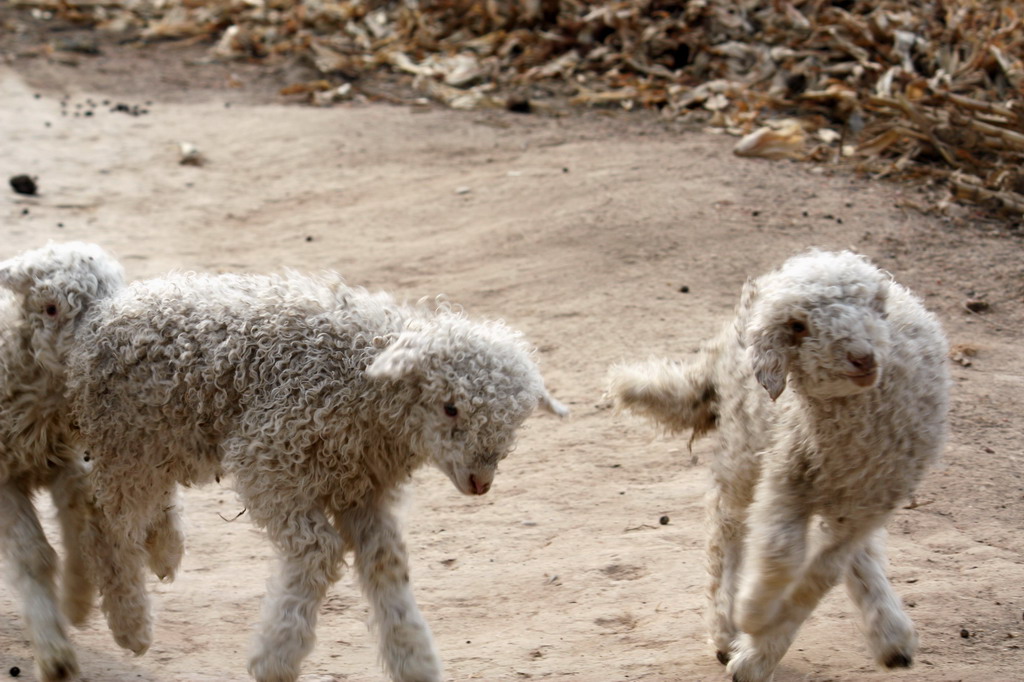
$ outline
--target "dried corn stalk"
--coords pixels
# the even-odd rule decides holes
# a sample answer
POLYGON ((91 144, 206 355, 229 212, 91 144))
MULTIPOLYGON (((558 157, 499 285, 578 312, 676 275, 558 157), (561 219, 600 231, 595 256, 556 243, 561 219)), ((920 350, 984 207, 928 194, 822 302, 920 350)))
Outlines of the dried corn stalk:
MULTIPOLYGON (((929 177, 944 180, 962 201, 978 201, 1016 216, 1024 202, 1017 169, 1024 167, 1024 8, 1017 0, 854 1, 836 4, 815 0, 307 0, 12 0, 12 6, 36 14, 109 29, 138 30, 141 40, 209 40, 214 57, 264 60, 305 59, 331 84, 308 92, 325 93, 352 82, 358 92, 370 74, 383 68, 408 79, 420 92, 455 107, 494 106, 513 92, 555 92, 578 106, 656 107, 668 116, 696 119, 744 136, 776 119, 795 118, 808 133, 824 127, 841 132, 828 140, 841 159, 840 145, 849 146, 861 168, 878 174, 929 177)), ((819 152, 798 153, 794 137, 783 141, 777 126, 762 135, 750 149, 772 149, 789 158, 823 158, 819 152)))
POLYGON ((771 159, 800 159, 806 155, 805 147, 806 137, 803 127, 799 121, 787 120, 778 128, 765 126, 742 138, 733 149, 735 155, 743 157, 757 157, 771 159))

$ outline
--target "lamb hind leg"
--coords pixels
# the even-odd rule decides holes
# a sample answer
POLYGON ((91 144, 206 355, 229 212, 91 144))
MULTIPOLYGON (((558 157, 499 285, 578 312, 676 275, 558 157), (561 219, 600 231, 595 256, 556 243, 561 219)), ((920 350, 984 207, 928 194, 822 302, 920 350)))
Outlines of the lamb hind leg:
POLYGON ((355 551, 355 564, 363 590, 371 604, 374 620, 380 637, 382 658, 392 679, 396 682, 439 682, 442 678, 441 664, 430 630, 416 603, 410 587, 407 555, 397 521, 388 505, 383 503, 371 508, 346 510, 338 515, 339 523, 355 551))
POLYGON ((21 597, 28 636, 36 657, 40 678, 46 682, 56 682, 74 679, 78 673, 77 660, 68 636, 61 611, 58 607, 54 580, 58 562, 57 554, 48 543, 28 494, 9 481, 0 485, 0 545, 8 562, 11 582, 21 597))
POLYGON ((725 502, 719 489, 715 487, 709 494, 708 509, 710 532, 707 544, 708 572, 709 576, 707 620, 712 643, 715 647, 718 660, 724 664, 728 662, 730 651, 738 633, 733 617, 733 608, 739 576, 739 568, 742 557, 743 527, 742 512, 725 502))

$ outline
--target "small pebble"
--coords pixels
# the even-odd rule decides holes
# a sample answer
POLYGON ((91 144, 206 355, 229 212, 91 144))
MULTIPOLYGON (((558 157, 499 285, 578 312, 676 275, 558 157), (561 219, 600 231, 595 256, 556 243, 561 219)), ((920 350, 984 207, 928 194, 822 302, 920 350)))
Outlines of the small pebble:
POLYGON ((689 287, 686 285, 684 285, 680 287, 679 292, 682 293, 689 293, 689 287))
POLYGON ((964 628, 960 630, 960 634, 961 638, 968 639, 970 636, 970 632, 965 628, 964 628))
POLYGON ((11 677, 18 677, 20 674, 20 669, 18 666, 14 666, 10 668, 9 673, 11 677))
POLYGON ((306 236, 305 239, 306 242, 312 242, 314 241, 314 237, 312 236, 306 236))
POLYGON ((664 515, 660 517, 659 521, 660 525, 668 525, 670 521, 670 519, 668 515, 664 515))

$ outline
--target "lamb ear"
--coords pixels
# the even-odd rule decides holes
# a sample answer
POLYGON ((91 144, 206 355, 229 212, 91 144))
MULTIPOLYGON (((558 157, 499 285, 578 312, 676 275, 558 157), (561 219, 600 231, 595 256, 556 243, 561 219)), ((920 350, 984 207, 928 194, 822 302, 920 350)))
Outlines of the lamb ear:
POLYGON ((762 330, 753 334, 753 340, 749 347, 749 355, 753 371, 758 383, 763 386, 773 401, 777 399, 785 389, 788 371, 789 355, 785 345, 785 341, 780 333, 773 333, 769 331, 762 330))
POLYGON ((548 392, 546 388, 542 387, 540 395, 538 399, 538 406, 548 412, 562 418, 568 416, 570 412, 569 408, 556 399, 548 392))
POLYGON ((425 362, 426 351, 422 344, 418 342, 418 335, 406 332, 399 336, 397 340, 381 352, 373 361, 366 370, 366 374, 373 379, 388 379, 397 380, 420 374, 425 362))

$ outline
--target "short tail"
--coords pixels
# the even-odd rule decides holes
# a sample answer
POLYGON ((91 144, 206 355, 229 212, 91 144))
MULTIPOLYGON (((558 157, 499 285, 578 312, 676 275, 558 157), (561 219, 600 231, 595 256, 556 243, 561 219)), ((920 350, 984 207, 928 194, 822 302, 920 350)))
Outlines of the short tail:
POLYGON ((609 393, 617 407, 652 420, 670 432, 677 433, 693 429, 691 441, 715 428, 717 421, 717 394, 708 373, 701 364, 681 364, 652 358, 644 363, 614 365, 609 371, 609 393))

